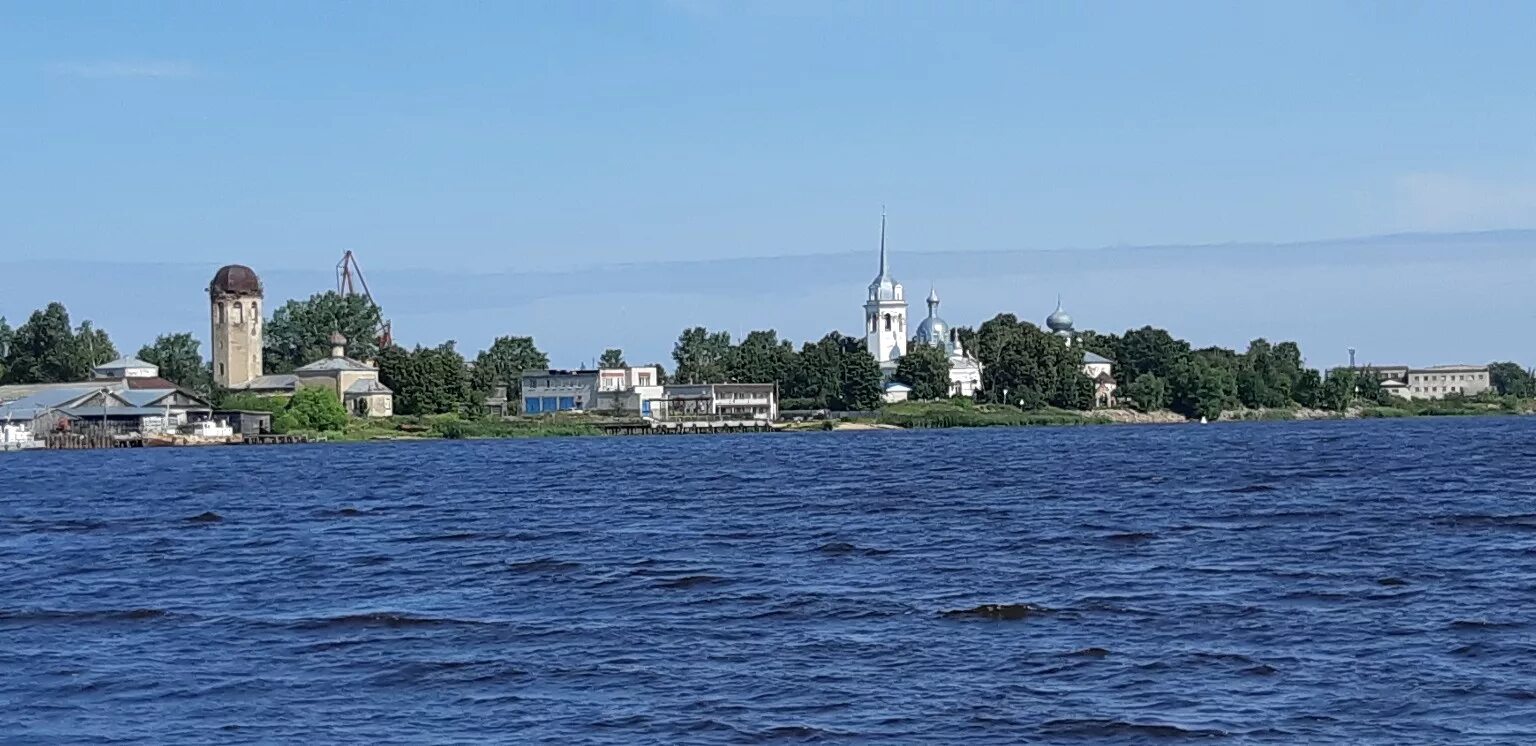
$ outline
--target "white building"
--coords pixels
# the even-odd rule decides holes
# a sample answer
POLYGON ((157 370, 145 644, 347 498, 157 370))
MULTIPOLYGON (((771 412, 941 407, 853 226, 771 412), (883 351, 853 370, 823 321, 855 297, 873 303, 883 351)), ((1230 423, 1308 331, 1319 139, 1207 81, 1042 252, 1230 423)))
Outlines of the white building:
POLYGON ((982 383, 982 364, 965 351, 956 331, 938 316, 939 298, 935 290, 931 290, 927 300, 928 316, 918 327, 912 343, 927 345, 942 349, 948 354, 950 369, 950 396, 973 396, 980 390, 982 383))
MULTIPOLYGON (((886 243, 886 220, 882 214, 879 274, 870 284, 864 308, 866 345, 888 383, 896 372, 901 358, 907 353, 909 341, 907 326, 908 309, 903 286, 893 278, 889 271, 886 243)), ((967 354, 953 329, 937 315, 939 300, 935 291, 928 298, 929 316, 919 327, 910 342, 940 347, 948 353, 950 360, 950 396, 972 396, 980 389, 983 369, 979 361, 967 354)), ((905 400, 910 393, 910 388, 895 389, 888 386, 885 391, 885 401, 890 402, 905 400)))
POLYGON ((1402 378, 1387 378, 1382 385, 1385 390, 1407 399, 1442 399, 1450 395, 1473 397, 1493 389, 1488 366, 1460 365, 1442 365, 1423 368, 1412 368, 1405 371, 1402 378))
POLYGON ((659 421, 696 419, 744 421, 748 420, 773 421, 778 419, 777 385, 770 383, 721 383, 717 384, 670 384, 665 386, 662 397, 653 403, 652 413, 659 421))
POLYGON ((661 371, 654 366, 570 370, 544 369, 522 371, 521 375, 522 409, 523 414, 545 414, 563 412, 586 412, 651 415, 653 403, 662 398, 663 392, 660 382, 661 371))
POLYGON ((104 380, 117 380, 131 378, 158 378, 159 370, 157 366, 132 357, 123 357, 94 367, 92 373, 93 379, 104 380))

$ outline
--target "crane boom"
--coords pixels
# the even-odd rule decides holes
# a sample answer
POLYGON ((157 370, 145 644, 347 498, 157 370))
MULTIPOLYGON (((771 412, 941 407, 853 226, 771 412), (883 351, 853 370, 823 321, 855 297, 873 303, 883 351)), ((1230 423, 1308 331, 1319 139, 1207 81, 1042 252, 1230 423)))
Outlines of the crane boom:
MULTIPOLYGON (((346 250, 336 266, 337 280, 337 293, 343 296, 361 295, 376 306, 378 305, 371 294, 365 278, 354 254, 351 250, 346 250), (361 293, 357 292, 360 286, 361 293)), ((381 349, 392 345, 392 327, 388 320, 382 319, 381 332, 377 341, 381 349)))

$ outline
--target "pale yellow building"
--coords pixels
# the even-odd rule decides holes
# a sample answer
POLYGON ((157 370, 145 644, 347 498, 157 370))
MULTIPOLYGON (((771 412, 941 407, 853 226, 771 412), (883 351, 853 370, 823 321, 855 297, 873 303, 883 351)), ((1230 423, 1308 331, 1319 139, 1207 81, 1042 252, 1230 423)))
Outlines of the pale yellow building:
POLYGON ((233 389, 265 396, 291 395, 301 387, 321 387, 333 391, 351 414, 358 417, 387 417, 393 414, 393 392, 380 382, 378 369, 373 365, 350 358, 345 355, 346 337, 334 332, 329 340, 332 346, 330 357, 299 367, 292 374, 277 374, 260 376, 233 389))

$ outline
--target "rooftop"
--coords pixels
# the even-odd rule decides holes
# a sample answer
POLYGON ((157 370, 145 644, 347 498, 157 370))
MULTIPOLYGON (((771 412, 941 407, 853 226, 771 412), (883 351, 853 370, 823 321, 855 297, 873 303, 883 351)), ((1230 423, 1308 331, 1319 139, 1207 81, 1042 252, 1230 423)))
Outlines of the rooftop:
POLYGON ((93 367, 97 370, 108 369, 137 368, 153 368, 158 369, 158 366, 134 357, 126 356, 93 367))
POLYGON ((325 373, 345 371, 375 371, 374 367, 362 362, 346 357, 330 357, 301 366, 295 370, 295 374, 314 373, 325 373))

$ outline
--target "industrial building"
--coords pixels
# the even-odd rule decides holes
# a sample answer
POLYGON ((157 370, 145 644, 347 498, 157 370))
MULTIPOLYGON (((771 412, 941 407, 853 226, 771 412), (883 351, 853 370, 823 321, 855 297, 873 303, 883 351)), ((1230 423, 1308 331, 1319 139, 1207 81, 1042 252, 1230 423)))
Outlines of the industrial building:
POLYGON ((189 423, 208 419, 212 412, 207 400, 160 377, 156 366, 131 358, 124 358, 95 367, 92 380, 80 382, 0 386, 0 422, 25 426, 36 434, 86 427, 115 432, 164 433, 189 423))
POLYGON ((1404 398, 1434 400, 1456 395, 1471 397, 1493 390, 1489 367, 1485 365, 1443 365, 1420 368, 1398 365, 1383 366, 1358 366, 1353 369, 1357 374, 1373 376, 1380 381, 1383 390, 1404 398))

